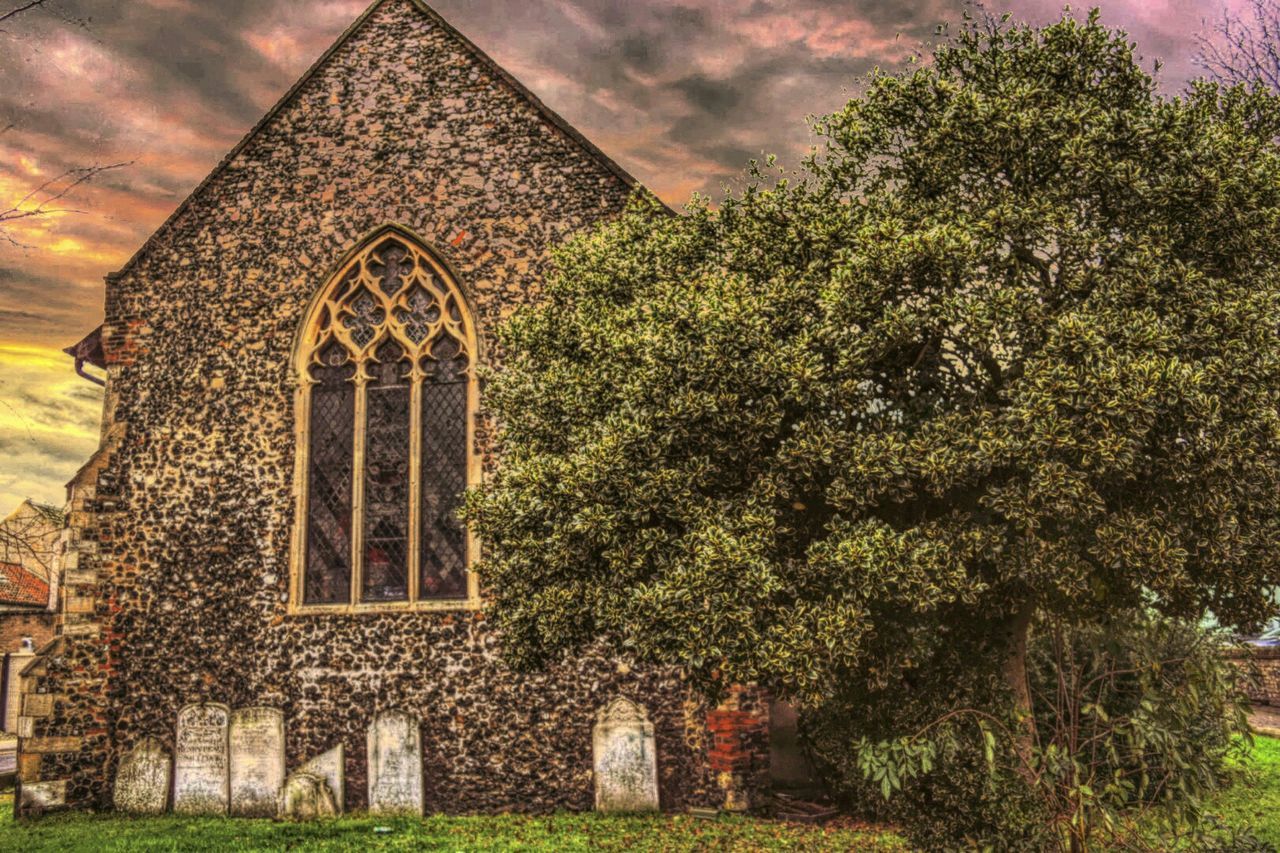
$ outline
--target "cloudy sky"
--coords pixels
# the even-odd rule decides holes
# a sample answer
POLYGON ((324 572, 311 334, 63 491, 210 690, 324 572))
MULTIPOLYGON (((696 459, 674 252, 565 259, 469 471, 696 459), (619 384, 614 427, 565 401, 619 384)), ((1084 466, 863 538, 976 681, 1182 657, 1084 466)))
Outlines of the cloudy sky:
MULTIPOLYGON (((61 503, 63 485, 95 447, 101 398, 97 387, 74 375, 70 359, 60 352, 102 321, 103 275, 118 268, 215 164, 368 4, 362 0, 0 0, 0 16, 30 4, 34 7, 0 21, 0 212, 69 168, 129 161, 58 204, 79 211, 21 220, 0 234, 0 517, 25 496, 61 503)), ((770 151, 793 163, 811 144, 804 118, 837 108, 872 67, 896 68, 943 23, 959 21, 964 0, 436 0, 435 8, 639 179, 677 207, 696 189, 714 195, 754 156, 770 151)), ((1174 92, 1195 74, 1196 36, 1225 0, 1099 0, 1105 23, 1128 31, 1146 60, 1163 59, 1162 85, 1174 92)), ((1061 14, 1062 0, 1007 0, 987 8, 1041 23, 1061 14)))

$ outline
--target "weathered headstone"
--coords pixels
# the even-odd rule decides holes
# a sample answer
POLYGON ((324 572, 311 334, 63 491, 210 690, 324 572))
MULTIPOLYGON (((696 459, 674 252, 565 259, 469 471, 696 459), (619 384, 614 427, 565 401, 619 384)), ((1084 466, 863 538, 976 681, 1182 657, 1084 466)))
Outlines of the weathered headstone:
POLYGON ((276 815, 278 793, 285 780, 284 729, 283 714, 279 709, 259 706, 236 709, 231 716, 229 741, 230 747, 230 812, 237 816, 271 817, 276 815))
POLYGON ((318 776, 325 780, 331 790, 338 813, 342 813, 345 809, 345 755, 344 744, 340 744, 314 757, 303 764, 298 770, 318 776))
POLYGON ((173 779, 173 807, 175 812, 185 814, 225 814, 228 808, 229 792, 229 769, 228 742, 230 711, 226 705, 218 703, 198 703, 185 706, 178 712, 173 779))
POLYGON ((593 734, 593 751, 596 810, 619 812, 652 811, 659 808, 654 728, 643 709, 625 697, 618 697, 597 713, 593 734))
POLYGON ((38 814, 47 810, 66 806, 67 780, 59 780, 46 782, 29 782, 20 784, 20 796, 19 803, 25 814, 38 814))
POLYGON ((113 796, 114 808, 118 811, 135 814, 148 815, 163 814, 167 805, 171 779, 171 764, 168 752, 157 738, 146 737, 121 757, 116 774, 113 796))
POLYGON ((421 815, 423 811, 423 784, 419 722, 409 714, 398 710, 378 714, 368 731, 367 740, 368 770, 368 809, 371 814, 406 814, 421 815))
POLYGON ((312 773, 301 771, 295 771, 288 776, 280 792, 278 810, 280 816, 300 820, 306 820, 337 815, 338 811, 333 794, 327 781, 322 777, 312 773))

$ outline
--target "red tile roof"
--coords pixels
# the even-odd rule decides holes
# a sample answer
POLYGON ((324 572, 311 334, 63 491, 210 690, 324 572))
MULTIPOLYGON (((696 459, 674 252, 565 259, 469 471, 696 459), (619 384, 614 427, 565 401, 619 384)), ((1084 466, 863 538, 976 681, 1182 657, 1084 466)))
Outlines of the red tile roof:
POLYGON ((19 605, 47 606, 49 601, 49 584, 18 564, 0 561, 0 604, 19 605))

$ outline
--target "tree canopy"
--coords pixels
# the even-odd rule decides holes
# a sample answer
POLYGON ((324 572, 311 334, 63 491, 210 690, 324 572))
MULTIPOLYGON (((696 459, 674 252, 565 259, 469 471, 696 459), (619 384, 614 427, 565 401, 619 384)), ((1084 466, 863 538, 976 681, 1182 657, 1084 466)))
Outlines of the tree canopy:
POLYGON ((512 662, 535 667, 603 636, 638 659, 682 665, 705 687, 756 681, 804 702, 821 702, 842 681, 890 682, 909 672, 938 633, 1004 643, 1018 692, 1021 637, 1036 611, 1089 619, 1141 605, 1188 617, 1210 609, 1226 624, 1255 625, 1274 612, 1269 590, 1280 580, 1280 111, 1274 94, 1200 83, 1182 97, 1162 97, 1125 38, 1089 17, 1040 27, 970 23, 907 73, 871 75, 860 95, 814 125, 823 143, 797 173, 775 180, 767 163, 718 208, 696 198, 681 216, 639 197, 624 215, 562 248, 539 304, 519 313, 500 330, 502 362, 484 392, 500 430, 501 464, 468 501, 468 517, 483 542, 482 582, 512 662))

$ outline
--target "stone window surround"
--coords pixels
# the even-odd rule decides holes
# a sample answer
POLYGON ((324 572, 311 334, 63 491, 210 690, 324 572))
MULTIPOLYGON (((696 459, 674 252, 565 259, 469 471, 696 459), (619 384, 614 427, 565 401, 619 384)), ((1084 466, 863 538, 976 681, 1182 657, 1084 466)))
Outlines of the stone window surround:
MULTIPOLYGON (((288 616, 301 616, 390 612, 475 610, 481 607, 478 579, 473 567, 479 553, 479 541, 472 531, 467 529, 467 594, 465 598, 425 599, 418 598, 419 574, 419 503, 421 460, 419 455, 420 415, 415 405, 413 415, 410 492, 413 496, 409 523, 410 563, 408 568, 410 592, 408 601, 374 602, 358 601, 362 586, 361 527, 358 505, 362 464, 358 438, 355 464, 352 531, 351 597, 348 603, 304 604, 303 594, 308 508, 308 463, 310 420, 310 357, 320 349, 321 341, 316 338, 317 327, 331 292, 357 261, 388 237, 400 239, 427 261, 458 302, 468 358, 466 432, 468 489, 480 482, 483 470, 482 458, 476 450, 475 425, 479 394, 478 366, 483 356, 482 345, 475 323, 475 306, 459 284, 459 278, 430 243, 402 224, 390 223, 377 228, 355 243, 335 266, 308 303, 294 341, 291 378, 295 386, 295 466, 293 491, 295 506, 291 542, 288 616)), ((358 395, 355 428, 358 437, 363 431, 363 394, 358 395)), ((377 340, 367 350, 378 346, 377 340)))

